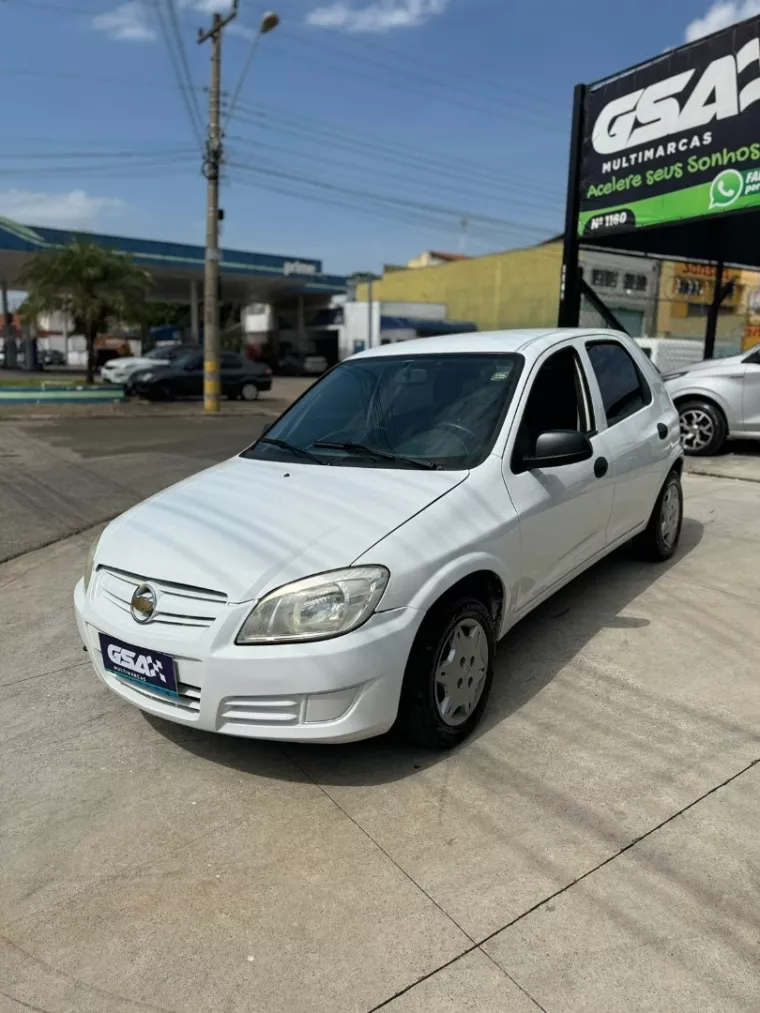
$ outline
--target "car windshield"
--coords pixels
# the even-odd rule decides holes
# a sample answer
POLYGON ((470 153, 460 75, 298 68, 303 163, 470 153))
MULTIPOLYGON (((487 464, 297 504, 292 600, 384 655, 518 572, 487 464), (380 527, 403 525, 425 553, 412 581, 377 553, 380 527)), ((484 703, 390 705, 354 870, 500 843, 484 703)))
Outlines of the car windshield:
POLYGON ((169 360, 171 353, 171 349, 166 347, 156 347, 145 355, 145 358, 152 360, 169 360))
POLYGON ((465 354, 368 357, 345 362, 312 387, 290 410, 267 431, 265 438, 243 453, 244 457, 309 465, 326 464, 355 467, 396 468, 424 467, 463 471, 479 464, 489 453, 511 400, 523 360, 515 354, 465 354))

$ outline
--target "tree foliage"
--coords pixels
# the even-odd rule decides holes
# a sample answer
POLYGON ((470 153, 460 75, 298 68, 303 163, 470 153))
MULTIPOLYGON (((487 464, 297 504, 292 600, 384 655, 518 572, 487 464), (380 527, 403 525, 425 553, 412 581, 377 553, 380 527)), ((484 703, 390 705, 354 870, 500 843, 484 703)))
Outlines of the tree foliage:
POLYGON ((95 361, 95 340, 99 332, 106 329, 110 322, 137 323, 144 314, 147 296, 152 284, 149 273, 137 265, 129 256, 85 240, 77 240, 61 248, 37 253, 26 265, 19 280, 19 285, 29 293, 24 305, 25 319, 34 319, 39 313, 65 311, 71 319, 81 320, 87 342, 87 381, 93 382, 95 361))

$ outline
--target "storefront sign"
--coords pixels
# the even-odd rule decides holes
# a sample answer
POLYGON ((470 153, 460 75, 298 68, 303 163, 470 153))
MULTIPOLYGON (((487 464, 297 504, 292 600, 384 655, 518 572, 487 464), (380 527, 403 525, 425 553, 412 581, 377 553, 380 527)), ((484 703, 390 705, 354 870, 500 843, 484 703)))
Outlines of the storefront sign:
POLYGON ((676 50, 652 62, 589 89, 584 114, 585 131, 581 175, 581 210, 577 232, 588 237, 760 206, 760 16, 704 39, 676 50))

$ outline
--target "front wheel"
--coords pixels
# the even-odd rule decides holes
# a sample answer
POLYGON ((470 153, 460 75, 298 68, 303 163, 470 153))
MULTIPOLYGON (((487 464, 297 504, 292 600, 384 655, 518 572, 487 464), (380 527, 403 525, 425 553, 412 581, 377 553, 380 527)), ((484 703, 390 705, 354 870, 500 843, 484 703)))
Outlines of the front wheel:
POLYGON ((677 472, 673 471, 669 475, 661 491, 651 515, 646 529, 636 538, 634 543, 640 555, 644 558, 655 561, 665 561, 671 558, 677 549, 681 533, 683 514, 683 497, 681 481, 677 472))
POLYGON ((685 453, 694 456, 708 456, 717 454, 725 443, 727 435, 727 427, 725 419, 721 411, 709 401, 692 400, 679 405, 679 414, 681 441, 685 453))
POLYGON ((397 727, 408 741, 434 749, 448 749, 460 743, 472 733, 485 710, 493 678, 494 631, 491 613, 479 600, 469 597, 464 597, 435 607, 424 621, 411 651, 404 678, 397 727))

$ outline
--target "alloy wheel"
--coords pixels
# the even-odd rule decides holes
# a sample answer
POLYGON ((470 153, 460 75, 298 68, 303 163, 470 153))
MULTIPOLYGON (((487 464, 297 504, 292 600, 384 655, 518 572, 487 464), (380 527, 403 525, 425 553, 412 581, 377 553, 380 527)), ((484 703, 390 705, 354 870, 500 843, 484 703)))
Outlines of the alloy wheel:
POLYGON ((685 450, 698 451, 707 447, 715 437, 715 426, 714 421, 709 414, 700 408, 689 408, 682 411, 680 415, 680 421, 681 443, 685 450))

